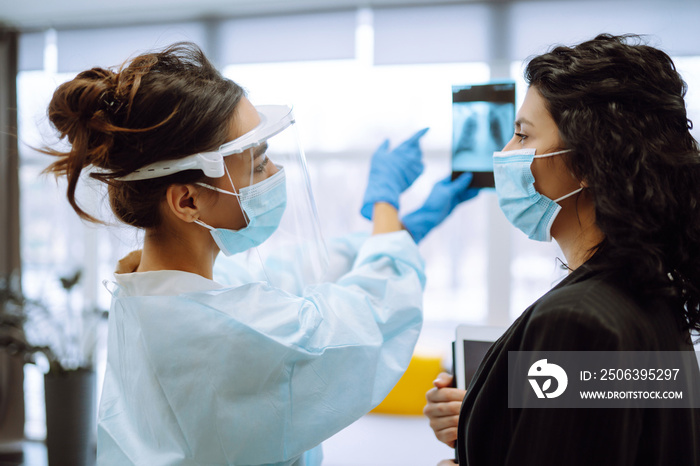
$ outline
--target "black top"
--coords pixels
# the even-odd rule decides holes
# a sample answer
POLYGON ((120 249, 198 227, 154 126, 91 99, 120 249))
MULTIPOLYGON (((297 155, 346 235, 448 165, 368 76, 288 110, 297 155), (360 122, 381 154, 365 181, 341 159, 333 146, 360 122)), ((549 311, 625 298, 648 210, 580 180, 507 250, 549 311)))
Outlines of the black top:
POLYGON ((629 465, 700 466, 700 409, 640 408, 516 409, 508 407, 508 351, 693 351, 688 330, 683 330, 681 311, 667 299, 652 300, 635 297, 615 281, 614 274, 592 270, 592 265, 601 260, 600 253, 572 273, 526 310, 490 349, 473 379, 463 403, 460 415, 457 444, 458 464, 472 466, 495 465, 531 466, 549 465, 629 465))

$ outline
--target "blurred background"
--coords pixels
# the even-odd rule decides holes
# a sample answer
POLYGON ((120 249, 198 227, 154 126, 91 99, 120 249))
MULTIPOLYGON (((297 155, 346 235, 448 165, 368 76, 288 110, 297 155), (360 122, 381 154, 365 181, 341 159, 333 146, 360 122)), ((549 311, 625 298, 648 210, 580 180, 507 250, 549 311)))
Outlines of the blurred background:
MULTIPOLYGON (((41 174, 50 161, 35 149, 57 141, 47 123, 46 107, 56 86, 91 66, 117 66, 133 55, 184 40, 197 43, 224 74, 246 88, 253 104, 285 103, 293 105, 324 233, 327 239, 353 231, 369 231, 370 224, 358 215, 372 152, 387 137, 395 145, 422 127, 431 127, 422 141, 426 172, 402 198, 402 213, 420 206, 434 182, 450 174, 451 132, 451 86, 507 79, 516 80, 518 102, 524 98, 523 65, 529 56, 544 52, 556 44, 574 44, 604 32, 645 34, 648 42, 671 55, 688 85, 687 103, 690 120, 698 120, 700 103, 700 2, 677 0, 426 1, 414 0, 122 0, 115 2, 90 0, 0 0, 2 39, 0 102, 4 113, 0 171, 2 206, 0 257, 3 275, 19 269, 23 295, 50 310, 107 311, 110 295, 101 282, 109 280, 117 260, 139 245, 139 232, 114 225, 108 229, 82 223, 64 199, 65 185, 41 174), (9 138, 16 120, 18 139, 9 138)), ((435 356, 449 369, 455 326, 466 323, 506 326, 566 273, 555 258, 565 259, 555 244, 534 243, 509 225, 501 213, 493 191, 485 190, 475 199, 457 208, 454 214, 420 244, 429 276, 425 297, 425 326, 416 352, 435 356)), ((422 416, 377 415, 365 418, 326 443, 327 465, 433 464, 452 453, 437 442, 422 416)), ((38 444, 46 435, 43 399, 42 364, 24 366, 26 409, 25 436, 38 444)), ((98 388, 104 359, 104 323, 93 327, 98 388)), ((95 213, 108 211, 102 190, 88 186, 81 197, 95 213)), ((42 464, 42 451, 29 448, 25 464, 42 464)))

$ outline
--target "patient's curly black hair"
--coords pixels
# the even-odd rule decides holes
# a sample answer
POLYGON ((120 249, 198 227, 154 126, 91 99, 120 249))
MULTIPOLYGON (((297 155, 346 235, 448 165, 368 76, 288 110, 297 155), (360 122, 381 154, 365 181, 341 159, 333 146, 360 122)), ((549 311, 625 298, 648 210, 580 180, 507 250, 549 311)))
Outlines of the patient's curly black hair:
POLYGON ((698 144, 689 132, 693 125, 687 117, 684 99, 687 87, 669 56, 661 50, 647 45, 641 37, 634 35, 615 36, 604 34, 573 47, 559 46, 529 61, 525 73, 526 81, 541 93, 558 128, 563 142, 572 152, 564 159, 574 175, 585 183, 594 200, 597 225, 606 237, 599 246, 605 249, 606 268, 623 270, 628 285, 643 293, 672 295, 681 301, 689 328, 700 331, 700 156, 698 144))

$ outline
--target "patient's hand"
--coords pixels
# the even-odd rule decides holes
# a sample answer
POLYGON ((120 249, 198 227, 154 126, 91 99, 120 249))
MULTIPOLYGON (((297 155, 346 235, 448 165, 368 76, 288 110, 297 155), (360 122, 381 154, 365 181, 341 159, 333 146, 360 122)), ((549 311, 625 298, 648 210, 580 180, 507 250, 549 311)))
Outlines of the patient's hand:
POLYGON ((441 373, 433 383, 435 387, 429 390, 426 394, 427 403, 423 411, 430 421, 430 425, 434 432, 437 439, 451 447, 454 447, 457 437, 459 415, 463 399, 466 394, 465 390, 454 388, 451 387, 453 377, 446 373, 441 373))

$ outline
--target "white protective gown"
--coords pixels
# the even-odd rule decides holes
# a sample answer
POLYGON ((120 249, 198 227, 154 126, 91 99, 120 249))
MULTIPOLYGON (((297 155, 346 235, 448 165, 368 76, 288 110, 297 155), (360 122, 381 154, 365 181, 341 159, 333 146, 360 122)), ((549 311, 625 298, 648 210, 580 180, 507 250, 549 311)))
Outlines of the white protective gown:
POLYGON ((347 262, 347 271, 334 282, 308 287, 300 297, 259 282, 230 287, 187 272, 169 271, 115 274, 117 283, 109 318, 108 359, 98 421, 98 465, 318 465, 321 461, 320 443, 361 417, 384 399, 408 366, 422 323, 422 293, 425 282, 424 265, 414 242, 405 231, 360 239, 356 237, 331 245, 332 264, 337 269, 347 262))

